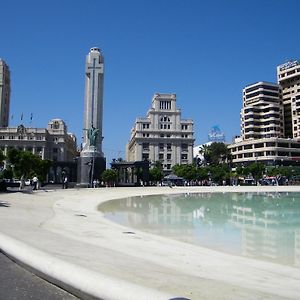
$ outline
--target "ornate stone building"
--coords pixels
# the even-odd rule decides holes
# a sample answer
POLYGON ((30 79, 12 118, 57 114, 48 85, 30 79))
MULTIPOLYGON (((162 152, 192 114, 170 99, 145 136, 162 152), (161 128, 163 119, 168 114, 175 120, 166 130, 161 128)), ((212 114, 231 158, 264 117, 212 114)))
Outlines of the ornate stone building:
POLYGON ((148 160, 152 163, 159 161, 162 163, 164 172, 167 174, 171 172, 171 168, 177 164, 190 164, 193 160, 193 148, 194 142, 193 121, 181 119, 181 110, 176 107, 176 94, 160 94, 156 93, 152 100, 152 105, 147 114, 146 118, 138 118, 132 128, 130 140, 126 148, 126 157, 127 161, 137 161, 148 160))
MULTIPOLYGON (((54 162, 52 170, 51 169, 49 180, 59 182, 61 181, 61 173, 64 167, 68 168, 66 173, 70 173, 71 168, 75 162, 74 161, 77 155, 77 147, 76 138, 74 135, 67 132, 67 127, 64 121, 60 119, 54 119, 49 122, 47 128, 38 128, 26 127, 22 124, 16 127, 4 127, 0 128, 0 148, 5 155, 6 155, 9 149, 14 148, 29 151, 39 156, 43 159, 48 159, 54 162)), ((76 169, 75 172, 74 178, 76 175, 76 169)))

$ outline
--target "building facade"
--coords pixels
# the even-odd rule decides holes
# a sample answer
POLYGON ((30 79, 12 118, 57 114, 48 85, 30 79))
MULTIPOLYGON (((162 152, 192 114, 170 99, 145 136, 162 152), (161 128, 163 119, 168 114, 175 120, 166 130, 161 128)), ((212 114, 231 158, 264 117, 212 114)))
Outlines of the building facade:
POLYGON ((239 165, 245 165, 255 162, 262 162, 268 165, 282 165, 286 166, 293 165, 300 165, 300 65, 300 61, 292 61, 277 67, 277 72, 278 84, 263 82, 258 82, 248 86, 243 89, 243 106, 241 112, 241 136, 235 139, 235 142, 229 146, 232 156, 232 163, 239 165))
POLYGON ((229 145, 229 149, 231 150, 232 158, 232 163, 240 165, 245 165, 255 162, 261 162, 267 165, 279 165, 285 166, 294 165, 298 165, 300 160, 300 143, 295 140, 291 139, 281 138, 276 138, 268 138, 241 140, 243 139, 238 140, 233 144, 229 145))
POLYGON ((284 113, 284 136, 287 138, 291 138, 300 139, 300 61, 297 60, 288 62, 277 67, 277 77, 278 83, 282 90, 282 98, 284 113))
POLYGON ((163 169, 166 174, 170 173, 173 166, 177 164, 189 164, 193 162, 193 148, 194 142, 193 121, 181 119, 181 110, 176 107, 176 94, 160 94, 156 93, 152 99, 152 105, 145 118, 138 118, 132 128, 130 140, 126 148, 126 161, 137 161, 148 160, 152 163, 158 161, 162 163, 163 169))
POLYGON ((7 127, 8 125, 9 119, 10 99, 10 73, 9 68, 5 61, 0 58, 0 127, 7 127))
POLYGON ((241 110, 241 135, 244 140, 277 137, 283 137, 283 115, 282 102, 280 98, 280 90, 278 84, 263 82, 258 82, 248 86, 243 89, 243 106, 241 110))
MULTIPOLYGON (((39 156, 43 159, 48 159, 53 161, 55 166, 60 164, 69 162, 73 164, 77 154, 77 147, 76 138, 74 135, 67 132, 67 127, 64 121, 60 119, 53 119, 48 124, 47 128, 36 128, 26 127, 22 124, 16 127, 4 127, 0 128, 0 150, 6 155, 10 149, 14 148, 20 150, 29 151, 39 156)), ((6 169, 6 161, 4 167, 6 169)), ((60 172, 62 169, 60 166, 60 172)))

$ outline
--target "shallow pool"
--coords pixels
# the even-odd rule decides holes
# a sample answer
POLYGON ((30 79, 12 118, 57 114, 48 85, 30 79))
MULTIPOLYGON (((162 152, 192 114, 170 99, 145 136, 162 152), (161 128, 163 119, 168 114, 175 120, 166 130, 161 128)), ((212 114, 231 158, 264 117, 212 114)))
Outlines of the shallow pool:
POLYGON ((216 250, 239 255, 300 267, 300 193, 191 193, 185 194, 154 196, 133 197, 109 201, 100 205, 99 210, 103 212, 105 217, 113 221, 132 228, 164 236, 216 250))

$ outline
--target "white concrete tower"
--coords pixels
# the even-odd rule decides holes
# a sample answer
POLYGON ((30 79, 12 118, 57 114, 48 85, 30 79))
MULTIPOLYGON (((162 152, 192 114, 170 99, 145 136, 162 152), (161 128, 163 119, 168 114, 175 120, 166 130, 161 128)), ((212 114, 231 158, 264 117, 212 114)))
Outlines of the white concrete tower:
POLYGON ((85 76, 85 96, 84 109, 83 138, 82 149, 78 163, 78 183, 82 186, 92 186, 93 179, 97 179, 99 180, 102 173, 105 168, 106 163, 102 148, 103 132, 102 134, 103 114, 103 91, 104 69, 104 58, 99 48, 93 47, 86 57, 85 76))
POLYGON ((91 149, 97 154, 95 155, 103 157, 102 146, 102 142, 103 136, 102 132, 103 114, 103 90, 104 68, 104 59, 102 54, 99 48, 93 47, 90 51, 86 58, 85 79, 85 93, 84 116, 84 133, 83 148, 83 152, 88 152, 91 150, 90 141, 88 137, 88 130, 94 127, 97 131, 98 129, 95 149, 91 149))

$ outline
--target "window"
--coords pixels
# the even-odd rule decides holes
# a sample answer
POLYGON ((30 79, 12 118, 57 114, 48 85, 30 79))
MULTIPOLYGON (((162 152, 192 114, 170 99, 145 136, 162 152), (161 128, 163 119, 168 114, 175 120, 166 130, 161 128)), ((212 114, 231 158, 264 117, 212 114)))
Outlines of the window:
POLYGON ((170 110, 171 108, 171 101, 169 100, 164 100, 166 101, 162 101, 158 102, 160 103, 160 109, 163 110, 170 110))
POLYGON ((143 153, 142 156, 143 161, 144 160, 148 160, 149 158, 149 154, 147 153, 143 153))
POLYGON ((188 145, 186 144, 182 144, 181 146, 181 150, 184 151, 188 151, 188 145))
POLYGON ((188 129, 188 125, 185 124, 181 126, 182 131, 183 130, 187 130, 188 129))
POLYGON ((171 154, 169 154, 171 153, 167 154, 167 160, 171 160, 171 154))
POLYGON ((163 122, 170 122, 170 118, 168 116, 164 116, 160 118, 160 121, 163 122))
POLYGON ((244 145, 244 150, 247 150, 252 149, 252 145, 244 145))
POLYGON ((160 151, 164 151, 164 144, 162 143, 159 144, 159 149, 160 151))
POLYGON ((171 122, 169 117, 165 115, 163 116, 161 116, 159 120, 160 124, 160 129, 171 129, 171 122))
POLYGON ((14 136, 9 136, 9 139, 14 139, 14 136))
POLYGON ((143 129, 149 129, 150 128, 150 124, 144 123, 143 125, 143 129))
POLYGON ((58 149, 57 148, 53 148, 53 153, 58 153, 58 149))
POLYGON ((267 142, 266 145, 266 147, 275 147, 275 142, 267 142))
POLYGON ((167 151, 171 151, 172 149, 171 148, 171 144, 167 144, 167 151))
POLYGON ((143 143, 142 146, 143 152, 144 150, 148 151, 149 149, 149 143, 143 143))
POLYGON ((264 144, 262 143, 257 143, 259 144, 255 144, 254 147, 255 148, 260 148, 264 147, 264 144))
POLYGON ((290 146, 286 143, 278 143, 278 147, 283 147, 287 148, 290 146))
POLYGON ((53 125, 54 130, 55 129, 59 129, 59 122, 57 121, 55 121, 53 125))
POLYGON ((164 155, 165 154, 161 153, 159 155, 159 160, 163 160, 164 159, 164 155))
POLYGON ((300 143, 295 144, 294 142, 292 145, 291 143, 291 148, 300 148, 300 143))
POLYGON ((187 160, 188 157, 187 154, 181 154, 181 159, 183 160, 187 160))

